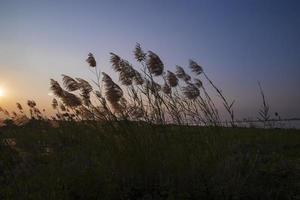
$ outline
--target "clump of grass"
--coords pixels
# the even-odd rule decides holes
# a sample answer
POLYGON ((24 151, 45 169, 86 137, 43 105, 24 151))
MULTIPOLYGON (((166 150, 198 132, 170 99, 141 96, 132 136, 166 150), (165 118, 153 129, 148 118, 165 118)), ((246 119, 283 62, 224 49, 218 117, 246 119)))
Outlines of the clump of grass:
MULTIPOLYGON (((170 69, 165 71, 165 65, 161 58, 157 54, 152 51, 144 51, 138 42, 133 51, 134 57, 137 62, 137 66, 135 66, 125 59, 114 53, 110 52, 110 61, 113 69, 117 74, 119 80, 113 80, 110 75, 102 71, 93 54, 89 53, 86 60, 90 70, 95 76, 95 80, 90 83, 82 78, 69 76, 62 73, 62 83, 52 79, 50 81, 50 88, 55 96, 52 102, 52 107, 55 111, 55 116, 46 117, 45 110, 37 107, 35 101, 29 100, 27 103, 29 110, 28 117, 20 103, 16 103, 18 111, 14 111, 10 112, 6 109, 0 108, 0 112, 4 114, 4 118, 11 119, 15 121, 28 121, 28 118, 38 120, 79 121, 92 122, 96 122, 100 121, 104 123, 122 121, 136 121, 162 125, 166 124, 212 126, 227 126, 227 120, 220 117, 219 112, 220 107, 216 107, 216 98, 211 98, 212 92, 219 96, 225 110, 228 113, 231 127, 236 127, 240 122, 235 119, 233 106, 235 101, 230 101, 208 76, 203 67, 193 60, 189 60, 188 67, 184 68, 180 66, 176 65, 173 71, 170 69), (191 70, 191 74, 186 71, 191 70)), ((266 101, 264 93, 259 82, 260 91, 263 101, 262 107, 259 109, 257 121, 250 120, 249 123, 262 122, 265 128, 271 127, 270 121, 274 121, 279 119, 271 119, 269 112, 269 106, 266 101)))
POLYGON ((77 120, 83 120, 118 121, 122 120, 137 121, 143 121, 155 124, 186 124, 209 125, 219 126, 221 120, 214 102, 205 88, 199 76, 203 74, 222 99, 225 107, 231 117, 232 126, 234 126, 234 117, 232 107, 233 103, 229 104, 225 97, 204 72, 203 68, 194 61, 190 60, 189 65, 192 71, 197 77, 192 78, 182 67, 176 65, 176 72, 169 70, 165 71, 164 63, 157 54, 152 51, 145 52, 142 48, 140 44, 137 44, 133 52, 136 60, 140 65, 139 70, 126 60, 114 53, 110 53, 111 57, 110 60, 114 71, 118 74, 120 85, 111 79, 107 73, 101 71, 93 54, 90 53, 86 61, 93 70, 96 77, 94 83, 97 89, 94 89, 86 80, 63 75, 63 83, 64 89, 56 80, 51 80, 51 89, 64 106, 70 110, 69 112, 75 115, 77 120), (92 103, 91 98, 98 99, 98 104, 92 103))

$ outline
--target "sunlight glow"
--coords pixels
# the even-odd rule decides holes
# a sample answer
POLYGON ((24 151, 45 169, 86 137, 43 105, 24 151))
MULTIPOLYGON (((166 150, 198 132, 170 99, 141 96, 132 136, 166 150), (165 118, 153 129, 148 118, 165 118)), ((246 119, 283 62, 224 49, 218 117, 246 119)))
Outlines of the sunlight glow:
POLYGON ((3 88, 0 87, 0 97, 1 97, 5 96, 5 92, 3 88))

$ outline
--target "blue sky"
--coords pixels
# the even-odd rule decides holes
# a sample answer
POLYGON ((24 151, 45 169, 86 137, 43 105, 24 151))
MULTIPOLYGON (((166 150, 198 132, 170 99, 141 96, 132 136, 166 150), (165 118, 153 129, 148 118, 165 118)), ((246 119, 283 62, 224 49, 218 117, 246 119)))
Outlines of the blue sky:
POLYGON ((299 90, 300 82, 300 1, 284 0, 202 0, 194 1, 190 0, 174 1, 163 0, 155 1, 129 1, 54 0, 50 1, 42 0, 0 0, 0 86, 4 85, 9 95, 4 99, 0 100, 0 105, 13 105, 15 101, 22 101, 33 98, 46 106, 51 99, 48 95, 50 78, 61 79, 60 74, 67 74, 75 76, 82 76, 88 79, 93 78, 84 60, 89 52, 93 52, 103 71, 113 75, 109 62, 109 52, 114 52, 133 62, 132 50, 136 42, 140 43, 145 50, 151 50, 159 54, 167 69, 174 70, 176 64, 186 67, 190 58, 194 59, 201 64, 206 72, 222 89, 225 94, 236 101, 235 109, 240 118, 256 116, 260 103, 257 81, 261 81, 272 110, 276 111, 287 117, 300 116, 300 94, 299 90))

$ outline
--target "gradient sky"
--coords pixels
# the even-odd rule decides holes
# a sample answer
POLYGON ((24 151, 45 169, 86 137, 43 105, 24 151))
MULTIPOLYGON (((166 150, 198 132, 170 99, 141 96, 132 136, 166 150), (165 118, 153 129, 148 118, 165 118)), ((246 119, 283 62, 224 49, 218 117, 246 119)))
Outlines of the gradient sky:
POLYGON ((50 78, 60 80, 62 74, 86 78, 90 80, 92 76, 85 62, 88 53, 93 52, 102 70, 113 75, 109 61, 109 52, 114 52, 132 62, 132 51, 136 41, 140 43, 145 50, 151 50, 159 54, 167 69, 174 70, 176 64, 186 67, 190 58, 196 60, 228 97, 236 100, 235 110, 239 118, 248 117, 255 117, 261 103, 257 81, 261 81, 272 111, 277 111, 284 117, 300 116, 300 1, 276 0, 193 0, 171 1, 163 0, 151 1, 135 0, 106 1, 76 0, 0 0, 0 86, 6 89, 6 97, 0 97, 0 106, 15 107, 16 100, 23 103, 28 99, 33 99, 47 109, 52 98, 48 96, 50 78))

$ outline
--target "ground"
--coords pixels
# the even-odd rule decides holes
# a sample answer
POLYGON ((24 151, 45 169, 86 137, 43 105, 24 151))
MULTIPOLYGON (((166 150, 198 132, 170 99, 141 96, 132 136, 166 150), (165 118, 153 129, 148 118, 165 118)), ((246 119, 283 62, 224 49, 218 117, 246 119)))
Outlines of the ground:
POLYGON ((82 123, 61 123, 55 127, 43 122, 33 121, 22 127, 11 126, 0 128, 0 199, 66 199, 300 199, 300 130, 282 129, 228 128, 204 127, 166 126, 158 126, 141 123, 132 123, 126 122, 103 124, 98 124, 90 122, 82 123))

